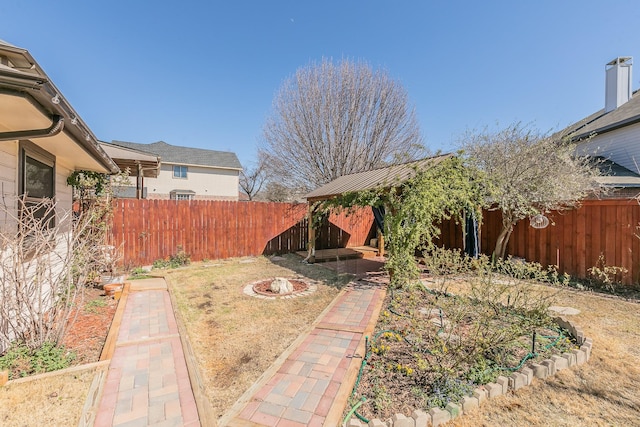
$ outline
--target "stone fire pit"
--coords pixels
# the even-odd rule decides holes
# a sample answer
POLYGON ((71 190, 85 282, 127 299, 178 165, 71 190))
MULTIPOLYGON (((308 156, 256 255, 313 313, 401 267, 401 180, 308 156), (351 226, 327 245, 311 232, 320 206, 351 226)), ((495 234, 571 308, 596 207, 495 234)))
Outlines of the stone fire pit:
POLYGON ((292 278, 276 277, 269 279, 261 280, 245 286, 244 293, 251 296, 269 299, 286 298, 292 298, 307 295, 317 290, 317 285, 308 283, 304 280, 300 278, 292 278))

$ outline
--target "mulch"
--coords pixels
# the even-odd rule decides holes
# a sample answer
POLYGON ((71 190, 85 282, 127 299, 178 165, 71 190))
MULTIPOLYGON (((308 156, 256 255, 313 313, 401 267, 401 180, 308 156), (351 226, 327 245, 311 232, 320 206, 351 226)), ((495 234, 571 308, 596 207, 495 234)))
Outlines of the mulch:
POLYGON ((103 290, 95 287, 90 287, 85 290, 85 296, 71 314, 70 319, 76 318, 68 328, 63 341, 66 348, 77 355, 73 365, 80 365, 99 361, 102 350, 113 318, 118 304, 112 297, 106 296, 103 290))

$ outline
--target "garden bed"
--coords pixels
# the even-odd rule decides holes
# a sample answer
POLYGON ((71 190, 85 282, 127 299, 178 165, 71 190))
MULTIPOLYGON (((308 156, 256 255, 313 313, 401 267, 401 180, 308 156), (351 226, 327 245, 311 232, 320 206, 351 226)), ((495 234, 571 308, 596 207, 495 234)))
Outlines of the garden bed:
POLYGON ((414 409, 445 408, 449 402, 457 403, 466 395, 470 395, 476 386, 495 381, 499 375, 509 375, 527 363, 543 360, 578 347, 567 332, 560 329, 540 306, 527 310, 518 304, 509 305, 433 291, 425 287, 417 286, 409 289, 389 292, 374 334, 371 340, 360 379, 351 401, 353 406, 364 397, 366 401, 357 412, 365 419, 387 419, 397 413, 411 414, 414 409))

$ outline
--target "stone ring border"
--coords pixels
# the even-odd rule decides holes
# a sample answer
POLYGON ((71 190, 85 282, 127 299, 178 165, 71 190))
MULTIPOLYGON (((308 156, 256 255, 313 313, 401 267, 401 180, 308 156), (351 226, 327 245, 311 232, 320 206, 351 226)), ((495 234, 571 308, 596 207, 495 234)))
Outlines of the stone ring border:
POLYGON ((308 287, 306 290, 292 293, 280 296, 268 296, 259 294, 254 291, 253 287, 257 284, 261 283, 269 279, 263 279, 255 281, 243 287, 243 294, 253 297, 266 300, 288 299, 292 299, 300 297, 309 295, 317 291, 318 287, 316 283, 311 283, 303 279, 295 278, 291 280, 303 281, 308 287))
POLYGON ((575 339, 579 347, 561 355, 555 355, 538 363, 530 363, 508 377, 499 375, 495 383, 488 383, 474 389, 471 396, 464 396, 460 404, 448 403, 445 409, 433 408, 426 412, 422 410, 414 410, 409 418, 402 414, 396 414, 386 423, 378 419, 371 420, 368 425, 363 423, 355 417, 350 419, 343 427, 395 427, 406 426, 425 427, 429 426, 436 427, 475 409, 488 399, 506 394, 508 390, 516 390, 532 384, 534 378, 541 380, 554 375, 561 370, 586 363, 590 358, 593 344, 593 340, 586 337, 581 327, 561 316, 556 316, 552 319, 558 326, 568 331, 575 339))

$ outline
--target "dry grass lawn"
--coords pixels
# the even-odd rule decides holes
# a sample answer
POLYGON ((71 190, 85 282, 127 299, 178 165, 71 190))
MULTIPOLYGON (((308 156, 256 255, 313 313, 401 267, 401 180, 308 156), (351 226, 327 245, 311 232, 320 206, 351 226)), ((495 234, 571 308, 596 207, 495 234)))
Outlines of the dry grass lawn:
POLYGON ((286 349, 300 334, 307 330, 339 292, 340 288, 350 280, 352 276, 335 272, 319 265, 307 265, 300 262, 301 258, 295 255, 288 255, 281 258, 270 258, 264 257, 237 259, 196 264, 184 269, 168 271, 166 276, 170 283, 190 339, 210 402, 218 418, 228 411, 235 402, 286 349), (310 295, 291 299, 266 300, 248 296, 243 293, 243 288, 253 282, 276 277, 303 278, 318 283, 318 291, 310 295))
POLYGON ((58 427, 78 426, 82 411, 90 386, 95 374, 95 370, 91 369, 58 375, 46 375, 36 379, 20 380, 8 383, 0 388, 0 425, 4 427, 51 426, 58 427))
MULTIPOLYGON (((351 276, 338 276, 320 265, 303 265, 296 256, 288 256, 280 261, 272 261, 268 258, 256 258, 197 264, 189 268, 168 272, 168 278, 172 284, 179 308, 184 318, 210 400, 218 417, 222 416, 244 392, 301 333, 305 331, 333 299, 351 276), (295 277, 299 275, 321 281, 318 292, 310 296, 291 300, 265 301, 243 295, 242 289, 248 283, 276 276, 295 277)), ((479 410, 448 423, 455 426, 640 426, 640 304, 587 292, 566 290, 557 295, 556 305, 569 306, 579 309, 581 313, 572 317, 595 342, 591 360, 585 365, 563 371, 544 381, 535 380, 533 385, 487 402, 479 410)), ((450 290, 464 292, 464 284, 451 285, 450 290)))
POLYGON ((580 310, 580 314, 567 317, 575 321, 594 342, 592 356, 587 364, 559 372, 553 377, 543 381, 535 380, 533 385, 487 402, 481 408, 450 423, 458 427, 498 426, 640 426, 640 304, 581 291, 565 290, 557 298, 557 305, 574 307, 580 310))

